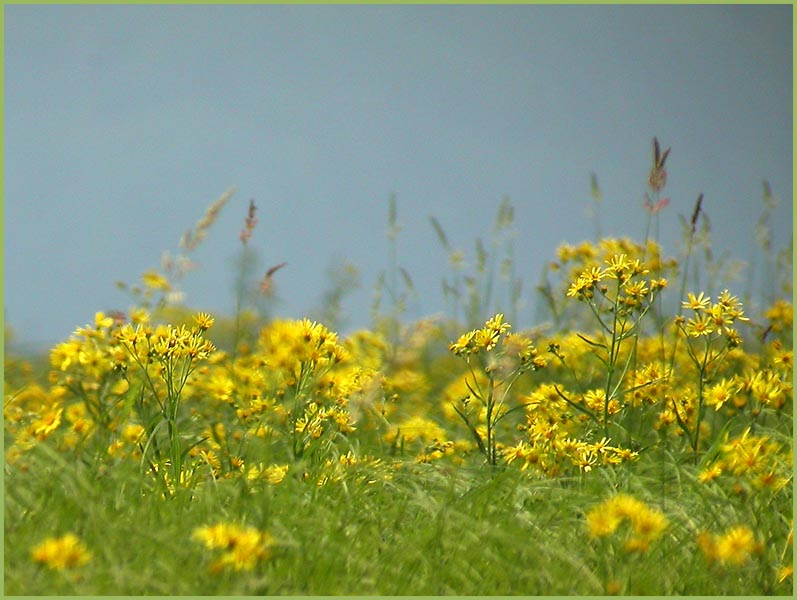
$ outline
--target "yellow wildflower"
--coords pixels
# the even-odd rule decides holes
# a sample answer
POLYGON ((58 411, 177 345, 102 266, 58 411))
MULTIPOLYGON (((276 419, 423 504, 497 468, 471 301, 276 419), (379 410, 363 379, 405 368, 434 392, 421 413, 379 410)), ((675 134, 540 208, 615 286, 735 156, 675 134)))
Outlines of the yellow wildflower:
POLYGON ((91 558, 91 554, 74 533, 68 533, 59 538, 48 538, 32 549, 32 559, 36 562, 42 563, 52 569, 63 570, 85 565, 91 558))
POLYGON ((619 494, 595 506, 587 515, 587 527, 592 537, 598 537, 612 534, 618 529, 622 522, 629 521, 633 533, 625 541, 625 549, 629 552, 644 552, 648 550, 651 542, 659 538, 668 524, 666 517, 660 511, 650 508, 644 503, 626 494, 619 494))
POLYGON ((289 465, 275 465, 277 464, 268 466, 263 472, 263 478, 270 484, 275 485, 281 483, 284 479, 289 469, 289 465))
POLYGON ((793 565, 787 565, 782 567, 778 570, 777 577, 777 583, 784 583, 787 579, 791 579, 793 575, 793 565))
POLYGON ((112 326, 114 322, 113 317, 107 316, 102 312, 95 312, 95 326, 98 330, 103 328, 107 328, 112 326))
POLYGON ((238 529, 237 526, 220 523, 215 525, 202 527, 195 529, 193 536, 196 540, 200 542, 208 549, 226 548, 230 543, 238 529))
POLYGON ((631 263, 626 254, 618 254, 613 256, 609 260, 605 261, 608 266, 606 270, 607 274, 613 274, 618 279, 625 282, 629 277, 628 273, 631 263))
POLYGON ((214 318, 210 315, 203 312, 195 314, 194 319, 200 331, 205 331, 209 329, 215 322, 214 318))
POLYGON ((793 325, 793 307, 792 303, 785 300, 778 300, 764 312, 764 316, 769 320, 772 331, 776 332, 791 330, 793 325))
POLYGON ((622 523, 622 517, 604 503, 597 506, 587 513, 586 520, 589 532, 592 537, 601 537, 614 533, 622 523))
POLYGON ((196 528, 193 534, 193 538, 201 543, 209 550, 223 550, 221 557, 210 565, 211 571, 216 572, 229 568, 238 571, 252 570, 259 561, 269 558, 272 539, 268 534, 251 527, 243 527, 232 524, 219 523, 215 525, 196 528))
POLYGON ((144 324, 150 322, 150 315, 147 310, 142 308, 137 307, 133 308, 129 311, 131 323, 136 324, 144 324))
POLYGON ((53 406, 45 412, 35 421, 29 426, 29 433, 38 440, 42 441, 57 429, 61 422, 63 408, 59 406, 53 406))
POLYGON ((503 321, 504 314, 498 313, 486 322, 484 327, 476 332, 475 339, 475 344, 477 348, 482 348, 489 353, 496 345, 501 335, 507 331, 511 326, 503 321))
POLYGON ((139 424, 128 424, 123 428, 122 433, 122 438, 128 442, 132 444, 136 443, 140 440, 144 433, 144 427, 139 424))
POLYGON ((746 526, 738 526, 732 528, 716 539, 716 557, 722 564, 740 565, 745 563, 750 559, 752 554, 759 552, 762 546, 757 542, 751 529, 746 526))
POLYGON ((722 469, 721 465, 717 463, 712 465, 708 467, 704 470, 698 475, 698 482, 705 483, 714 480, 722 474, 722 469))
POLYGON ((450 344, 449 349, 453 354, 460 356, 469 354, 474 351, 474 339, 477 332, 474 330, 461 335, 457 341, 450 344))
POLYGON ((707 309, 710 303, 710 297, 708 297, 701 291, 697 297, 691 292, 687 296, 687 301, 682 302, 682 306, 697 312, 707 309))
POLYGON ((168 280, 162 275, 153 270, 151 270, 144 273, 141 277, 142 282, 149 288, 155 290, 168 290, 170 287, 168 280))
POLYGON ((696 337, 707 336, 714 332, 714 325, 709 315, 705 314, 700 314, 694 318, 687 320, 685 327, 686 334, 691 337, 696 337))
POLYGON ((398 438, 402 439, 406 442, 412 442, 419 439, 427 443, 437 440, 442 440, 446 438, 446 433, 436 422, 430 419, 419 415, 416 415, 408 418, 396 426, 392 428, 385 434, 384 439, 388 442, 392 443, 398 438))
POLYGON ((734 381, 723 378, 721 382, 711 386, 704 392, 704 399, 707 406, 713 406, 718 412, 723 405, 733 399, 739 388, 739 386, 734 381))

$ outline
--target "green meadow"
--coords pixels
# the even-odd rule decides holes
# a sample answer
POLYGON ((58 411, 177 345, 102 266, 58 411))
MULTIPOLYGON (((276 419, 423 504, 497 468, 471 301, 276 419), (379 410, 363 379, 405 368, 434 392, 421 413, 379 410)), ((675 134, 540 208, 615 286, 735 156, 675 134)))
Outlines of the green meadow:
MULTIPOLYGON (((256 275, 257 207, 252 202, 230 247, 240 256, 234 315, 194 311, 178 293, 190 259, 231 197, 223 194, 181 239, 181 254, 122 287, 130 296, 130 308, 108 313, 93 307, 77 330, 42 356, 5 353, 5 402, 5 595, 792 595, 793 493, 792 248, 773 249, 766 232, 775 200, 765 183, 757 235, 770 286, 751 295, 733 277, 731 261, 715 258, 703 196, 681 220, 682 243, 666 249, 654 235, 663 219, 676 219, 664 196, 666 152, 655 142, 644 207, 648 227, 627 237, 584 240, 551 248, 547 268, 531 287, 514 273, 523 245, 513 236, 514 208, 503 201, 484 240, 475 240, 473 261, 451 243, 440 221, 430 220, 451 265, 441 282, 448 309, 444 317, 408 320, 407 303, 416 292, 411 276, 392 258, 375 285, 369 328, 339 334, 341 308, 357 277, 353 267, 342 268, 325 294, 324 318, 288 320, 270 316, 282 264, 256 275), (517 326, 523 295, 536 294, 541 320, 528 330, 517 326)), ((396 249, 398 205, 392 198, 387 206, 387 247, 396 249)))

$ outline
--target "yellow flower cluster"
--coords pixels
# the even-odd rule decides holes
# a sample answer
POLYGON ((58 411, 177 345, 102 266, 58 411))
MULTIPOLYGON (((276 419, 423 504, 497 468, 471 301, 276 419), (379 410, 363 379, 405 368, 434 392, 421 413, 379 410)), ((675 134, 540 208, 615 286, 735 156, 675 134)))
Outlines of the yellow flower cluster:
POLYGON ((736 329, 732 326, 736 321, 745 322, 750 320, 744 316, 741 303, 736 297, 731 295, 728 290, 724 290, 719 296, 716 303, 711 304, 711 298, 701 292, 696 296, 692 293, 688 294, 686 301, 682 302, 682 307, 692 311, 693 315, 690 319, 678 318, 675 322, 687 336, 695 338, 715 335, 715 337, 724 335, 731 346, 738 346, 742 341, 736 329))
POLYGON ((499 433, 497 427, 509 411, 507 403, 510 399, 510 391, 518 377, 530 369, 535 370, 545 367, 548 361, 538 355, 529 337, 518 334, 506 334, 512 325, 503 321, 503 313, 498 313, 486 322, 482 329, 469 331, 448 347, 454 355, 463 357, 470 366, 470 357, 484 350, 480 364, 481 370, 474 371, 471 365, 470 374, 461 381, 469 393, 460 395, 448 405, 464 422, 480 450, 490 464, 497 464, 499 451, 504 445, 497 440, 499 433), (503 337, 501 351, 491 354, 503 337), (472 409, 478 405, 478 412, 472 409))
POLYGON ((338 431, 345 433, 350 433, 355 431, 349 412, 339 406, 335 406, 327 408, 320 407, 316 402, 310 402, 305 408, 303 415, 297 419, 294 425, 294 431, 305 436, 309 439, 315 440, 320 438, 324 431, 324 427, 325 423, 330 421, 336 423, 338 431))
POLYGON ((321 324, 305 319, 297 321, 277 320, 262 330, 258 340, 258 349, 265 363, 269 367, 291 373, 297 378, 308 369, 314 371, 343 361, 346 357, 346 351, 338 342, 337 334, 329 330, 321 324))
POLYGON ((792 378, 791 357, 787 355, 789 359, 775 369, 757 370, 738 378, 739 384, 739 391, 747 395, 759 405, 753 410, 756 415, 759 411, 758 407, 765 406, 776 410, 781 409, 793 399, 793 382, 786 380, 792 378))
POLYGON ((699 480, 705 482, 717 479, 722 475, 731 476, 737 492, 743 492, 742 482, 748 482, 758 488, 779 491, 791 482, 792 462, 791 449, 783 446, 766 435, 756 436, 751 433, 751 429, 747 428, 740 436, 730 438, 726 433, 718 458, 700 473, 699 480))
POLYGON ((136 325, 126 324, 115 333, 115 337, 122 346, 126 348, 135 361, 142 365, 146 365, 156 361, 187 358, 191 361, 198 361, 207 359, 216 349, 211 341, 203 338, 202 333, 208 329, 213 323, 212 317, 200 312, 195 318, 197 325, 190 329, 185 326, 159 325, 154 327, 149 325, 136 325))
MULTIPOLYGON (((356 455, 352 450, 333 458, 327 459, 322 466, 321 473, 314 482, 320 487, 328 484, 349 481, 371 485, 380 480, 387 481, 392 478, 392 470, 381 459, 368 455, 356 455)), ((305 479, 311 479, 310 474, 306 472, 305 479)))
POLYGON ((467 358, 480 352, 491 353, 501 341, 501 349, 500 356, 494 358, 489 366, 490 370, 501 370, 505 375, 515 369, 522 369, 531 368, 536 370, 545 367, 547 362, 544 358, 537 355, 537 351, 532 342, 525 334, 506 333, 512 326, 504 321, 504 316, 501 312, 486 321, 483 328, 465 333, 459 337, 457 341, 450 344, 449 349, 454 355, 467 358))
POLYGON ((36 562, 41 563, 52 569, 60 571, 77 567, 84 565, 90 561, 92 555, 78 537, 73 533, 69 533, 57 538, 47 538, 32 549, 32 559, 36 562))
POLYGON ((721 565, 741 566, 750 560, 752 556, 759 553, 764 549, 760 541, 756 540, 754 533, 748 526, 740 525, 731 528, 722 534, 716 535, 706 532, 699 533, 697 540, 698 546, 709 562, 717 562, 721 565))
POLYGON ((126 361, 126 355, 123 347, 115 343, 112 333, 114 323, 113 319, 98 311, 95 316, 95 323, 94 327, 88 325, 77 329, 69 340, 56 345, 50 352, 50 362, 53 368, 61 372, 75 375, 67 379, 68 383, 77 379, 85 380, 87 378, 98 380, 111 371, 123 369, 126 361))
POLYGON ((567 281, 574 281, 579 274, 593 267, 597 267, 615 255, 625 255, 634 259, 644 260, 644 267, 655 273, 674 270, 678 263, 673 258, 663 259, 660 245, 653 240, 648 240, 646 244, 639 244, 627 238, 612 238, 608 237, 600 239, 597 243, 586 241, 576 246, 565 244, 560 245, 556 251, 557 260, 550 265, 551 270, 558 271, 567 269, 567 281))
POLYGON ((370 354, 378 340, 356 336, 354 343, 339 343, 337 334, 318 323, 305 319, 297 321, 275 320, 262 328, 253 347, 241 347, 234 358, 218 352, 211 358, 209 366, 197 372, 190 382, 189 397, 213 400, 198 403, 195 410, 210 422, 227 420, 229 414, 223 405, 231 405, 237 418, 224 435, 206 435, 202 446, 217 455, 223 468, 214 470, 214 477, 229 477, 245 471, 250 481, 260 480, 258 463, 241 465, 231 470, 225 467, 258 438, 264 442, 289 441, 295 458, 330 435, 350 435, 356 431, 355 420, 349 406, 351 401, 357 402, 357 417, 362 418, 361 408, 373 386, 379 386, 382 377, 375 369, 363 367, 363 362, 380 367, 382 358, 359 360, 361 354, 370 354), (229 442, 234 442, 237 449, 233 457, 229 442))
MULTIPOLYGON (((261 475, 266 482, 272 485, 276 485, 282 483, 289 469, 289 465, 271 465, 262 470, 261 475)), ((252 478, 252 474, 251 470, 247 477, 252 478)))
POLYGON ((384 440, 392 444, 396 444, 421 440, 426 443, 431 443, 437 441, 444 441, 446 438, 446 434, 443 428, 433 420, 420 415, 414 415, 404 420, 400 423, 392 427, 384 436, 384 440))
POLYGON ((250 527, 244 527, 233 524, 220 523, 213 525, 196 528, 192 536, 207 549, 213 551, 220 550, 222 555, 210 565, 210 570, 215 573, 227 569, 238 571, 251 571, 257 564, 270 558, 274 541, 269 534, 250 527))
POLYGON ((594 507, 586 514, 586 522, 589 533, 592 537, 601 537, 608 536, 616 532, 624 522, 629 522, 631 530, 625 540, 624 547, 627 552, 644 552, 648 550, 651 543, 660 537, 668 525, 668 521, 663 513, 626 494, 617 494, 594 507))
POLYGON ((5 405, 6 428, 14 433, 14 443, 9 449, 8 459, 13 462, 36 442, 41 442, 50 437, 66 422, 69 429, 57 442, 61 449, 73 448, 94 431, 97 424, 105 428, 116 427, 124 396, 129 387, 123 376, 127 368, 127 358, 125 348, 118 344, 114 336, 117 319, 97 311, 93 324, 78 328, 68 340, 53 347, 49 356, 52 369, 49 376, 50 387, 47 391, 37 383, 26 386, 5 405))
POLYGON ((596 466, 616 465, 638 458, 638 454, 630 450, 610 445, 610 440, 603 438, 596 442, 588 442, 578 438, 584 434, 582 414, 578 413, 561 398, 552 384, 543 384, 533 392, 520 400, 525 405, 526 417, 525 423, 517 427, 525 433, 526 438, 515 445, 504 448, 502 453, 508 465, 517 460, 523 470, 530 468, 551 477, 561 473, 564 467, 569 464, 584 472, 589 472, 596 466))
POLYGON ((771 330, 777 333, 783 331, 791 331, 793 326, 793 304, 787 300, 779 299, 764 312, 764 317, 769 320, 771 330))
POLYGON ((458 356, 466 356, 470 354, 475 354, 482 350, 489 352, 494 349, 502 335, 511 328, 511 325, 503 322, 504 314, 498 313, 486 322, 484 327, 480 329, 470 331, 464 334, 455 342, 451 344, 449 348, 451 352, 458 356))
POLYGON ((171 287, 166 277, 154 270, 150 270, 141 275, 141 279, 144 285, 151 290, 167 291, 171 287))
POLYGON ((591 300, 595 295, 596 290, 616 304, 621 311, 630 311, 637 309, 642 309, 649 304, 654 295, 668 284, 667 280, 663 277, 646 280, 638 277, 649 274, 650 270, 643 265, 642 261, 638 257, 632 260, 625 254, 616 254, 605 261, 606 267, 593 266, 582 271, 570 286, 566 294, 569 297, 575 297, 582 300, 591 300), (612 290, 605 284, 600 283, 606 279, 617 281, 617 288, 616 296, 612 296, 612 290))

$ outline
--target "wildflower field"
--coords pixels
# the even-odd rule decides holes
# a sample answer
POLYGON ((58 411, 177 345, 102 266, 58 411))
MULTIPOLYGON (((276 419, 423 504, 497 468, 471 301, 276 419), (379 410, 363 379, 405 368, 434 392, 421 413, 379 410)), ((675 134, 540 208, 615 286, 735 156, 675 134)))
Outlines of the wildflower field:
MULTIPOLYGON (((513 206, 500 204, 490 244, 476 242, 476 261, 468 268, 436 219, 431 222, 452 265, 442 285, 451 313, 414 322, 404 318, 407 299, 414 291, 410 275, 393 262, 377 282, 370 327, 344 336, 335 331, 337 314, 350 282, 344 276, 327 295, 327 320, 271 318, 269 306, 282 264, 254 278, 250 240, 257 235, 255 202, 242 217, 240 275, 235 314, 226 316, 191 310, 177 294, 191 251, 200 244, 231 195, 223 195, 181 240, 181 253, 127 286, 132 306, 120 311, 96 306, 72 336, 53 347, 47 357, 5 355, 5 594, 155 595, 570 595, 792 595, 793 469, 791 246, 778 253, 765 238, 773 199, 766 183, 759 234, 764 262, 771 267, 772 290, 749 298, 734 290, 725 265, 711 255, 710 227, 702 195, 682 222, 683 247, 667 250, 655 237, 659 219, 672 218, 664 198, 666 154, 655 140, 645 205, 649 227, 641 238, 603 238, 554 248, 537 288, 523 292, 513 264, 513 206), (531 330, 516 328, 521 294, 537 294, 545 314, 531 330)), ((390 200, 387 244, 396 242, 396 202, 390 200)))

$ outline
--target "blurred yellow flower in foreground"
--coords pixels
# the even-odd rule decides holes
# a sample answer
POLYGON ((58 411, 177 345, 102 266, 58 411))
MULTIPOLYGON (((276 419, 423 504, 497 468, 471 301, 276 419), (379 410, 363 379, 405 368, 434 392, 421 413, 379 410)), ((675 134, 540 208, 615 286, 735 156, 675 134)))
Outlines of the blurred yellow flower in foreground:
POLYGON ((626 541, 625 550, 631 552, 646 552, 651 542, 659 537, 669 523, 663 513, 626 494, 618 494, 596 506, 586 514, 587 529, 592 537, 602 537, 614 533, 624 521, 629 521, 632 531, 626 541))
POLYGON ((196 528, 192 537, 210 550, 223 550, 221 557, 210 565, 211 571, 218 572, 228 568, 238 571, 252 570, 259 561, 268 559, 271 555, 270 547, 273 541, 268 534, 251 527, 243 527, 233 524, 220 523, 215 525, 196 528))
POLYGON ((742 525, 733 527, 720 535, 713 535, 707 532, 700 533, 697 540, 698 546, 709 561, 716 561, 723 565, 730 565, 739 566, 751 559, 753 554, 761 552, 763 548, 762 544, 756 540, 754 533, 749 527, 742 525))
POLYGON ((32 549, 32 559, 36 562, 42 563, 52 569, 63 570, 84 565, 91 559, 91 554, 74 533, 68 533, 59 538, 48 538, 32 549))

